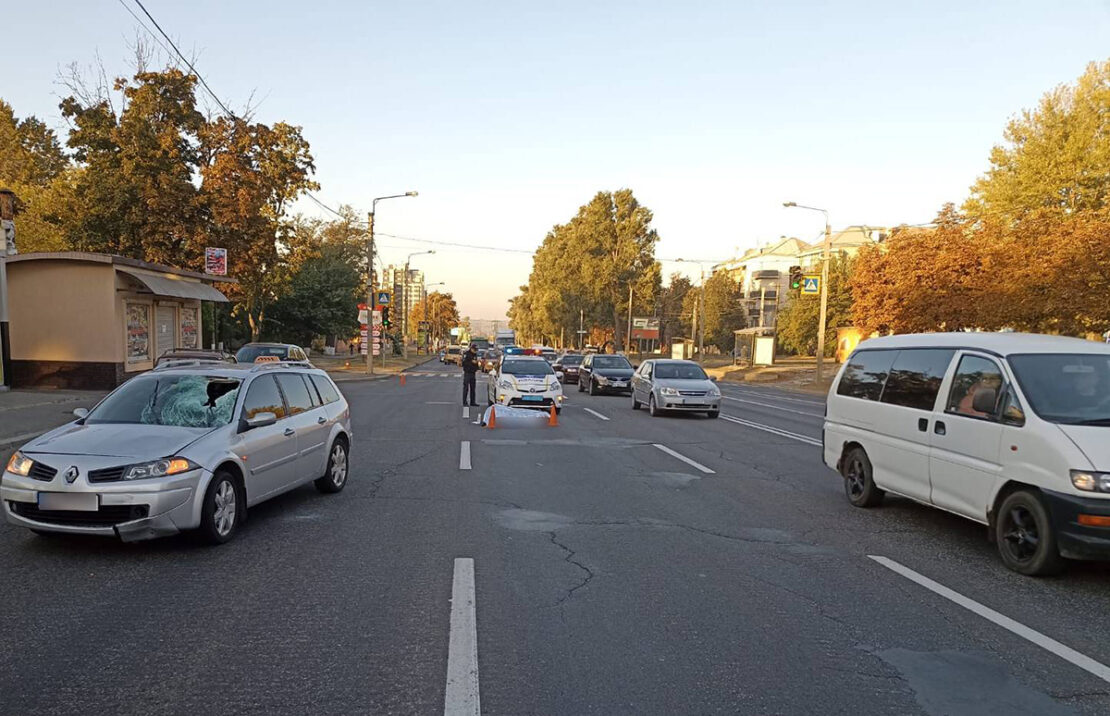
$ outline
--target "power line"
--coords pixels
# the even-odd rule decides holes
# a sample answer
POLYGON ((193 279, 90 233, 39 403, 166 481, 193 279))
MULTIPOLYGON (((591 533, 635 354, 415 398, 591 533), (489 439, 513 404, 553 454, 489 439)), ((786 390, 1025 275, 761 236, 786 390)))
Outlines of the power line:
POLYGON ((162 40, 159 36, 155 34, 131 8, 126 4, 124 0, 117 0, 120 4, 161 48, 169 55, 175 54, 162 40))
POLYGON ((224 111, 227 115, 233 119, 237 119, 236 115, 228 109, 221 99, 214 93, 200 73, 178 48, 173 41, 148 11, 140 0, 134 0, 135 3, 150 20, 158 31, 166 40, 180 59, 186 64, 212 98, 224 111))
POLYGON ((459 242, 454 242, 438 240, 424 239, 413 237, 400 236, 376 231, 376 235, 383 236, 399 240, 416 242, 437 245, 471 249, 523 254, 533 255, 536 250, 517 249, 501 247, 467 244, 459 242))

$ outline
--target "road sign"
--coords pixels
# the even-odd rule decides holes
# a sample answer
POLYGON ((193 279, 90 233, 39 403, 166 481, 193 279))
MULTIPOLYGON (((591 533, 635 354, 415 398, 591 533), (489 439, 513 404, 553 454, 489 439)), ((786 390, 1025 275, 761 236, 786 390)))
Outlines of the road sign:
POLYGON ((808 275, 803 277, 801 291, 802 295, 816 295, 820 294, 820 284, 821 280, 820 276, 810 276, 808 275))
POLYGON ((388 291, 379 291, 375 293, 376 297, 376 302, 378 305, 385 306, 391 305, 391 293, 388 291))
POLYGON ((382 312, 378 310, 372 311, 372 322, 374 327, 379 327, 383 324, 382 312))

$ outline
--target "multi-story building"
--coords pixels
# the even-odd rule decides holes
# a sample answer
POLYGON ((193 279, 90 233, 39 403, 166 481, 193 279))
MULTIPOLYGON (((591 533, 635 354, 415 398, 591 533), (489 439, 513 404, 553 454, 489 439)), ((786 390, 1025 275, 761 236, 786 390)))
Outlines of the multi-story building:
POLYGON ((391 287, 395 314, 398 321, 412 315, 413 308, 425 299, 425 278, 422 270, 410 268, 406 283, 404 267, 395 267, 391 265, 385 270, 383 285, 391 287))

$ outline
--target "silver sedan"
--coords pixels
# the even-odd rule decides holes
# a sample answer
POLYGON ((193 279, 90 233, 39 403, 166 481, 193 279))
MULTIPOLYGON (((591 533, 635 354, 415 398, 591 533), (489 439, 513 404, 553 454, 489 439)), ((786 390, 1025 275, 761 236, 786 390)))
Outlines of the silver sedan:
POLYGON ((273 363, 159 368, 128 381, 90 410, 74 410, 77 419, 29 442, 11 457, 0 484, 0 497, 8 521, 36 532, 115 536, 128 542, 197 528, 206 539, 217 544, 231 539, 246 515, 247 507, 312 481, 322 492, 337 493, 346 485, 351 434, 349 407, 327 374, 304 363, 273 363))
POLYGON ((646 404, 650 413, 655 418, 665 411, 704 412, 711 418, 717 418, 720 412, 721 392, 715 383, 696 362, 684 360, 655 359, 646 361, 638 367, 632 379, 632 407, 637 410, 646 404))

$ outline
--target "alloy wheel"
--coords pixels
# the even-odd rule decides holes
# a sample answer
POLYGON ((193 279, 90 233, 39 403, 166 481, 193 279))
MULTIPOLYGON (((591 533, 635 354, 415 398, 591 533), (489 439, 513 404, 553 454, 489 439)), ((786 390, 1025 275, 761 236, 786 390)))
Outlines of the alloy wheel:
POLYGON ((331 478, 333 485, 340 487, 346 482, 348 468, 346 452, 341 443, 337 442, 332 450, 331 457, 331 478))
POLYGON ((850 461, 847 467, 845 477, 848 491, 850 496, 854 499, 858 499, 863 495, 866 485, 865 470, 861 460, 857 458, 850 461))
POLYGON ((230 480, 225 480, 218 486, 214 497, 215 507, 213 519, 217 533, 222 537, 226 537, 234 529, 237 509, 235 489, 230 480))

